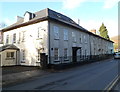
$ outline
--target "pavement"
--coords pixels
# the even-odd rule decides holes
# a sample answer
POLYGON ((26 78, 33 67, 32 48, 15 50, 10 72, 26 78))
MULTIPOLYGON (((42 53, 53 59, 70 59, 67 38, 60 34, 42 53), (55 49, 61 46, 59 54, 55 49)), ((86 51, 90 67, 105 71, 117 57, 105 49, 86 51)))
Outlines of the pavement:
POLYGON ((24 81, 26 81, 26 79, 29 80, 33 78, 34 77, 40 76, 38 77, 43 76, 50 73, 50 72, 43 70, 37 67, 30 67, 26 66, 28 67, 24 66, 11 66, 9 67, 3 67, 2 70, 2 75, 0 75, 0 78, 2 78, 2 84, 0 84, 1 85, 3 86, 1 87, 12 85, 16 85, 14 84, 20 83, 24 81))
POLYGON ((101 90, 105 89, 118 74, 118 61, 116 60, 106 60, 106 62, 96 62, 82 66, 73 68, 71 69, 66 70, 53 73, 47 74, 46 76, 40 77, 39 76, 35 79, 30 81, 24 82, 23 82, 20 84, 12 85, 8 87, 5 87, 2 89, 7 90, 101 90))

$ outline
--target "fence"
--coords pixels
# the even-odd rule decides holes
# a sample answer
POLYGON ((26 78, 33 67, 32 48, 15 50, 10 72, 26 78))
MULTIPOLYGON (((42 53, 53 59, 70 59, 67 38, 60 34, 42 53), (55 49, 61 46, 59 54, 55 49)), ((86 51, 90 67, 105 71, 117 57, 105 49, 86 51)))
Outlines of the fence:
POLYGON ((91 62, 98 61, 110 58, 114 57, 113 56, 113 54, 106 54, 102 55, 89 55, 85 56, 85 55, 78 56, 74 56, 62 57, 50 57, 51 64, 58 64, 69 63, 73 62, 71 63, 82 62, 91 62))

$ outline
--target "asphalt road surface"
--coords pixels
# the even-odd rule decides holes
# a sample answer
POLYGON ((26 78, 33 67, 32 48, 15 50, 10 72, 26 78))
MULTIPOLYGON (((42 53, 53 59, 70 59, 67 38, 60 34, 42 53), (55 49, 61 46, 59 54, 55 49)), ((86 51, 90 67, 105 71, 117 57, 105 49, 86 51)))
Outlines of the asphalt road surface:
POLYGON ((19 84, 12 86, 6 87, 8 88, 3 88, 3 90, 102 90, 106 89, 106 88, 113 80, 118 74, 118 62, 120 62, 120 60, 116 60, 112 59, 111 60, 107 60, 103 62, 97 62, 89 64, 88 64, 81 66, 69 69, 60 71, 59 72, 51 73, 47 75, 40 77, 33 78, 35 79, 30 81, 29 81, 19 84))

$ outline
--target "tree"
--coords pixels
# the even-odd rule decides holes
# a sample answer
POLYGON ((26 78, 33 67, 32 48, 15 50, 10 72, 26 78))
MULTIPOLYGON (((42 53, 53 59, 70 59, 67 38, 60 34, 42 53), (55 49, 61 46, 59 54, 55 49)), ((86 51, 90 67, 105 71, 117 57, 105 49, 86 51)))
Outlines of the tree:
POLYGON ((100 28, 99 27, 100 36, 109 40, 110 40, 107 29, 106 30, 106 25, 105 27, 103 22, 100 28))

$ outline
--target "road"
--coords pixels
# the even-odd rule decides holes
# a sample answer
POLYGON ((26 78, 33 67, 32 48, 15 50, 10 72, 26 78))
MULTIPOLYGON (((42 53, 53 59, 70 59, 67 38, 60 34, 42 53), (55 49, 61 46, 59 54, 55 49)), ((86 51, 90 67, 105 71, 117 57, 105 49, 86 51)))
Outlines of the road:
POLYGON ((118 74, 118 60, 110 59, 112 60, 101 61, 103 62, 97 62, 73 68, 65 70, 63 70, 53 73, 40 77, 37 77, 33 80, 29 81, 19 84, 12 86, 6 87, 8 88, 3 88, 3 90, 104 90, 113 80, 118 74))
POLYGON ((119 84, 118 82, 114 89, 115 90, 119 90, 118 92, 120 92, 120 81, 119 80, 119 84))

